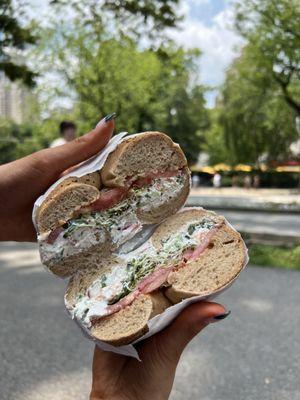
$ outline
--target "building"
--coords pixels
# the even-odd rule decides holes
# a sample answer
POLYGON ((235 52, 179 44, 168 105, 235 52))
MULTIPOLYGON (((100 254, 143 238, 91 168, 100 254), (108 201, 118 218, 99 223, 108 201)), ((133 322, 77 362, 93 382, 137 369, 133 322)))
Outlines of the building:
POLYGON ((28 94, 28 90, 23 85, 18 82, 12 82, 6 77, 2 71, 0 71, 0 118, 10 119, 17 123, 21 123, 24 121, 26 113, 26 98, 28 94))

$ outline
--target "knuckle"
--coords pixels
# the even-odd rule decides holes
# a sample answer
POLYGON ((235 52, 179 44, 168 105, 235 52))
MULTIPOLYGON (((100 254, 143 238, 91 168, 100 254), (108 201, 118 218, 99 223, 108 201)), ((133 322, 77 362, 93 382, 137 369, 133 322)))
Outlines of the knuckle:
POLYGON ((78 145, 80 146, 85 145, 89 142, 88 138, 84 135, 79 137, 78 137, 74 139, 73 143, 75 144, 73 145, 78 145))
POLYGON ((35 167, 41 171, 46 173, 50 171, 53 166, 51 164, 49 156, 49 149, 44 149, 37 152, 32 155, 33 159, 33 163, 35 167))
POLYGON ((90 157, 90 141, 85 136, 81 136, 81 137, 76 138, 72 144, 74 146, 73 148, 76 153, 79 152, 80 152, 82 160, 84 160, 90 157))

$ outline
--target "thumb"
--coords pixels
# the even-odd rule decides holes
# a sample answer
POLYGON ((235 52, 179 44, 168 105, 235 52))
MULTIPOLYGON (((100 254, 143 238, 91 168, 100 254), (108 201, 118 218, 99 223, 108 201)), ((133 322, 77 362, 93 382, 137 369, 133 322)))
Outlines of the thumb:
POLYGON ((92 131, 72 141, 60 146, 53 148, 42 150, 34 154, 35 161, 40 169, 42 165, 49 178, 50 173, 54 177, 56 177, 68 168, 88 159, 105 147, 112 135, 114 128, 114 119, 116 115, 115 113, 102 119, 92 131))
POLYGON ((210 323, 223 319, 229 314, 222 305, 210 302, 199 302, 188 307, 165 329, 156 335, 153 336, 149 341, 153 340, 152 346, 154 347, 152 355, 156 353, 156 356, 161 359, 160 362, 170 362, 173 364, 177 364, 182 353, 187 344, 205 327, 210 323))

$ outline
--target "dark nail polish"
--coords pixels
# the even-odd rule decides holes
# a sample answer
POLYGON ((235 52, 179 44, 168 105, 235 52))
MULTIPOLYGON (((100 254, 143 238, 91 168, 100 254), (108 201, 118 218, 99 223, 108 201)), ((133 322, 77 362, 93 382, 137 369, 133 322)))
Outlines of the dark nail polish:
POLYGON ((213 319, 219 321, 217 320, 222 320, 228 317, 231 313, 231 311, 229 311, 225 313, 214 317, 213 319))
POLYGON ((105 122, 107 122, 111 120, 116 118, 116 116, 117 116, 115 112, 113 113, 108 115, 104 118, 105 122))

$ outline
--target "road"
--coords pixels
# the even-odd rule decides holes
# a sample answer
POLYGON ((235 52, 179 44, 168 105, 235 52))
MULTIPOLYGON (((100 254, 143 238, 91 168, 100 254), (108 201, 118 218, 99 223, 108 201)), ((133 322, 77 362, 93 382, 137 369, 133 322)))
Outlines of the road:
MULTIPOLYGON (((300 374, 300 305, 299 301, 300 273, 296 272, 248 267, 230 290, 218 299, 233 311, 228 319, 211 325, 188 346, 180 362, 170 400, 292 400, 300 400, 299 378, 300 374)), ((0 384, 1 400, 87 400, 90 384, 90 369, 93 345, 82 336, 76 325, 68 318, 63 306, 63 295, 65 283, 44 270, 40 264, 35 245, 6 243, 0 245, 0 316, 1 320, 0 341, 0 384)))

